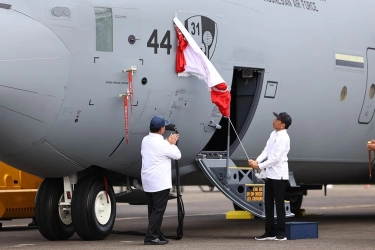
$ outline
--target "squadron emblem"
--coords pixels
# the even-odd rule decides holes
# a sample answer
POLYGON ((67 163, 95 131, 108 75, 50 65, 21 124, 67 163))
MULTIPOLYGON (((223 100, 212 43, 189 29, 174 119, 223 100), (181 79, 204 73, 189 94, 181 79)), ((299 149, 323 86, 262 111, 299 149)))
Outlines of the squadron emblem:
POLYGON ((212 58, 215 51, 217 41, 218 31, 217 25, 214 21, 207 17, 198 15, 189 18, 185 22, 185 27, 200 47, 209 60, 212 58))

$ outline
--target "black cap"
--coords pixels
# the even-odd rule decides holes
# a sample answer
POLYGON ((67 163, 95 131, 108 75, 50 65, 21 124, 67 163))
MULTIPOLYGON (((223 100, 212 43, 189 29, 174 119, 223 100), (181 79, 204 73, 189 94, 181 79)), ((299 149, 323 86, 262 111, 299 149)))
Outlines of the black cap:
POLYGON ((155 116, 155 118, 154 116, 150 122, 150 127, 154 128, 159 129, 162 127, 164 127, 170 124, 170 121, 165 119, 161 116, 155 116))
POLYGON ((283 122, 285 124, 285 128, 288 129, 288 128, 292 123, 292 119, 289 114, 285 113, 287 112, 282 112, 278 114, 274 112, 273 111, 274 116, 278 119, 282 121, 282 124, 283 122))

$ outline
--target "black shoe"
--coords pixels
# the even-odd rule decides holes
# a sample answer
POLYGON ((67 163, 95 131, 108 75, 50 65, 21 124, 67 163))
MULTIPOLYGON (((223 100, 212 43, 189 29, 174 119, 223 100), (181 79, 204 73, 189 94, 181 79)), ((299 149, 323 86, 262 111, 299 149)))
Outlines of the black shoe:
POLYGON ((37 225, 35 218, 34 219, 33 217, 32 222, 31 222, 27 225, 30 227, 38 226, 37 225))
POLYGON ((164 241, 168 243, 169 243, 169 240, 167 239, 163 236, 160 237, 159 235, 159 237, 160 241, 164 241))
POLYGON ((265 241, 266 240, 275 240, 276 237, 274 236, 268 236, 265 234, 262 235, 254 238, 257 240, 265 241))
POLYGON ((164 245, 169 243, 167 241, 163 241, 158 238, 155 239, 146 241, 144 241, 144 245, 164 245))

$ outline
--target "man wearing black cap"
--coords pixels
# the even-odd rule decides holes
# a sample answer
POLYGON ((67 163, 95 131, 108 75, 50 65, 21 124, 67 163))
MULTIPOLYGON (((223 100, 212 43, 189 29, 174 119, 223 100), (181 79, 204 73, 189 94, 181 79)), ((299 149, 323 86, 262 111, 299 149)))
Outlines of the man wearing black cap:
POLYGON ((171 169, 171 159, 177 160, 181 158, 181 153, 176 144, 179 138, 179 134, 172 134, 165 140, 162 135, 165 131, 165 126, 170 124, 169 121, 160 116, 154 116, 150 123, 150 133, 143 138, 141 147, 142 163, 141 177, 144 190, 148 200, 148 218, 149 222, 144 243, 146 245, 163 245, 169 243, 161 231, 161 227, 164 213, 166 209, 171 186, 172 188, 171 169))
POLYGON ((290 139, 287 130, 292 122, 291 117, 285 112, 280 113, 278 114, 274 112, 276 118, 273 122, 274 131, 271 134, 264 149, 255 161, 250 159, 247 163, 255 169, 266 170, 265 193, 265 204, 266 218, 265 233, 261 236, 254 238, 257 240, 286 240, 285 233, 285 216, 284 197, 285 187, 289 178, 288 161, 287 155, 290 149, 290 139), (277 220, 277 232, 275 236, 274 225, 274 200, 276 204, 277 220))

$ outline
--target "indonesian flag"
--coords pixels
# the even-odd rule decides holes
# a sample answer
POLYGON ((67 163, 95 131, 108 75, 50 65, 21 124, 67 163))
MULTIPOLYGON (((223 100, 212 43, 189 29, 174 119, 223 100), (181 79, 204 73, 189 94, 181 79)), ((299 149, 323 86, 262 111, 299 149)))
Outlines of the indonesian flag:
POLYGON ((193 75, 205 81, 211 91, 211 100, 218 108, 222 115, 229 117, 230 114, 229 109, 231 98, 230 91, 226 83, 192 37, 181 22, 180 22, 176 16, 173 20, 175 24, 176 31, 178 42, 178 46, 176 56, 176 71, 179 76, 188 76, 193 75))

